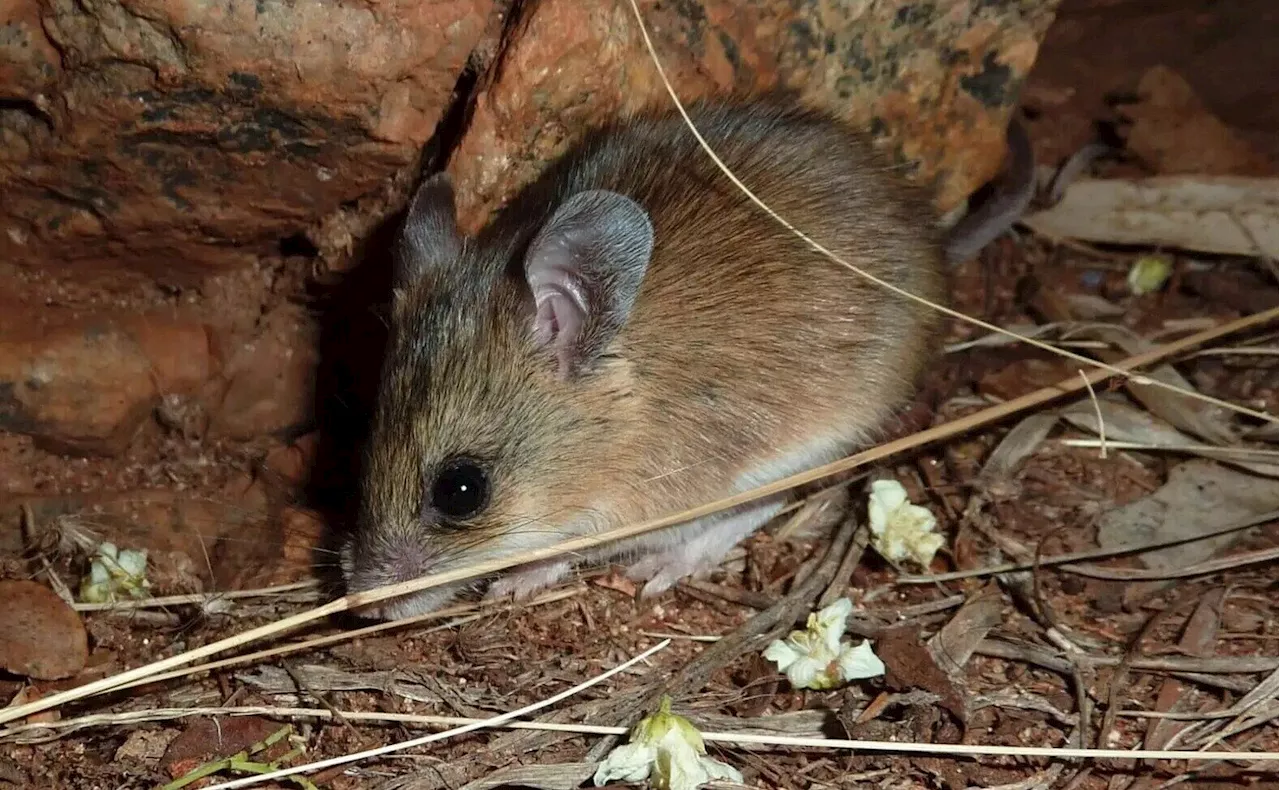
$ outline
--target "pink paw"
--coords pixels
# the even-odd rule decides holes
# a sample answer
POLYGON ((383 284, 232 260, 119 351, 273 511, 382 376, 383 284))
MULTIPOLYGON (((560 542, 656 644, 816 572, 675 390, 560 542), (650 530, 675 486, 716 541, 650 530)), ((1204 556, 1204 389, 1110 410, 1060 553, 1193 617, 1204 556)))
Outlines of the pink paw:
POLYGON ((646 581, 640 592, 640 598, 650 598, 660 595, 676 585, 682 579, 711 569, 700 565, 691 565, 681 556, 661 553, 646 556, 638 560, 627 568, 626 577, 633 581, 646 581))
POLYGON ((555 562, 544 564, 537 564, 526 569, 510 572, 491 583, 484 597, 489 600, 511 597, 517 602, 527 601, 536 594, 554 585, 568 574, 571 567, 569 562, 555 562))

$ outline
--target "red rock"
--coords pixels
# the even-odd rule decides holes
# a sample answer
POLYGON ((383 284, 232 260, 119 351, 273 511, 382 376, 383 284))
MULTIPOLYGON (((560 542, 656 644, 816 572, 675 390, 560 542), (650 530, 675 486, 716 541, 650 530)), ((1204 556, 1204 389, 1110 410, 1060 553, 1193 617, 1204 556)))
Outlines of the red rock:
POLYGON ((344 204, 380 190, 393 174, 414 163, 447 104, 459 74, 485 30, 494 0, 392 0, 376 3, 199 3, 153 0, 102 5, 13 0, 4 4, 4 38, 0 42, 0 97, 6 101, 4 133, 0 135, 0 258, 26 263, 111 264, 171 276, 204 272, 209 267, 248 264, 344 204))
POLYGON ((1142 160, 1156 173, 1169 175, 1176 174, 1264 176, 1275 173, 1274 165, 1235 130, 1213 114, 1182 76, 1164 66, 1156 66, 1145 72, 1137 87, 1140 102, 1122 107, 1123 112, 1133 123, 1126 141, 1127 149, 1142 160))
POLYGON ((226 367, 227 386, 211 419, 210 430, 214 435, 243 439, 277 433, 301 426, 311 420, 314 414, 315 378, 318 361, 318 328, 301 307, 285 306, 265 317, 256 337, 233 350, 226 367))
MULTIPOLYGON (((683 101, 712 93, 786 88, 862 127, 882 128, 902 159, 918 163, 917 179, 937 182, 939 208, 947 211, 998 171, 1005 155, 1004 126, 1058 3, 995 6, 976 0, 947 0, 937 4, 751 3, 715 0, 674 4, 643 0, 640 5, 658 54, 683 101)), ((459 186, 460 220, 472 230, 589 124, 669 100, 645 49, 628 0, 583 4, 574 0, 548 0, 525 7, 507 46, 481 82, 470 123, 448 166, 459 186)))
POLYGON ((29 312, 10 306, 0 306, 0 428, 33 436, 41 446, 63 452, 113 454, 122 451, 162 395, 191 393, 209 378, 216 365, 210 353, 205 326, 158 316, 126 316, 103 313, 87 318, 64 314, 52 308, 29 312))
POLYGON ((73 676, 83 669, 88 658, 87 634, 78 614, 49 588, 34 581, 20 580, 0 580, 0 599, 6 603, 0 610, 0 666, 10 672, 39 680, 54 680, 73 676))
POLYGON ((291 486, 298 487, 303 485, 307 482, 319 448, 319 434, 314 432, 298 438, 292 444, 279 446, 269 451, 265 459, 265 466, 267 470, 291 486))

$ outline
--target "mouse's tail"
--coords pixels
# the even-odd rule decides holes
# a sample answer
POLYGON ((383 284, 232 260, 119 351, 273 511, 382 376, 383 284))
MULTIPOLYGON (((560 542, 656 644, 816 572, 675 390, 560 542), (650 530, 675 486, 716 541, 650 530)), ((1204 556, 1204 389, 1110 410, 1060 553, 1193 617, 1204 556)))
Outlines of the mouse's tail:
POLYGON ((949 231, 945 246, 946 261, 953 266, 972 258, 984 247, 1002 234, 1023 216, 1035 196, 1037 187, 1035 157, 1028 135, 1015 113, 1007 129, 1008 158, 1009 164, 992 197, 964 216, 949 231))

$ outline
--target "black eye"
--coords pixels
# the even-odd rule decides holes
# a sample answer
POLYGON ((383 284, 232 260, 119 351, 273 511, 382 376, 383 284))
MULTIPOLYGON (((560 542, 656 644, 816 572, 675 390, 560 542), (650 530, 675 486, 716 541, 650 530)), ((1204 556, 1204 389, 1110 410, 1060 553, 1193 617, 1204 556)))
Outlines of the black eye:
POLYGON ((448 462, 440 468, 430 488, 430 503, 433 509, 446 518, 460 520, 469 518, 479 513, 488 503, 490 487, 487 471, 473 459, 460 458, 448 462))

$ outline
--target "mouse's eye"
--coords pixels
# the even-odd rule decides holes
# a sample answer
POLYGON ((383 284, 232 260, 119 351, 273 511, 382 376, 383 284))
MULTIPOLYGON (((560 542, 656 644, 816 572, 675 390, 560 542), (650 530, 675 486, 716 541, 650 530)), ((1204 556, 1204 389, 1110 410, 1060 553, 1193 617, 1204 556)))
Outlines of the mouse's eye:
POLYGON ((459 458, 448 462, 439 470, 430 488, 430 503, 433 509, 446 518, 460 520, 475 516, 489 503, 490 487, 487 471, 477 461, 467 458, 459 458))

